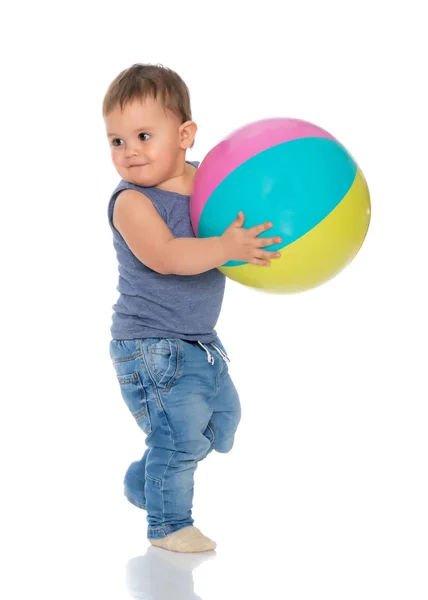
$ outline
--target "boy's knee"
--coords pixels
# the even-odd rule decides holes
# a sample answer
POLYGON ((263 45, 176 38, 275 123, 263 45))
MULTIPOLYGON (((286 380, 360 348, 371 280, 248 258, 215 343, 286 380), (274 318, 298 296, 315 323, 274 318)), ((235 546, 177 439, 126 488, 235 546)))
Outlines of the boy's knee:
POLYGON ((190 441, 178 445, 178 450, 195 460, 200 460, 206 456, 210 449, 211 445, 210 441, 206 438, 190 441))

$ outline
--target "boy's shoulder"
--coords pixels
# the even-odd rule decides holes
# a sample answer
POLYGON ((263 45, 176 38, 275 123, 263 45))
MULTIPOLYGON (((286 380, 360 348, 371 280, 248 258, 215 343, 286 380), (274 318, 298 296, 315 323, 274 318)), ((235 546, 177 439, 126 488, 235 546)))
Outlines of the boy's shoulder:
POLYGON ((127 189, 133 189, 140 192, 144 193, 144 190, 147 189, 122 179, 121 179, 114 190, 111 195, 111 199, 118 195, 119 192, 124 190, 127 189))

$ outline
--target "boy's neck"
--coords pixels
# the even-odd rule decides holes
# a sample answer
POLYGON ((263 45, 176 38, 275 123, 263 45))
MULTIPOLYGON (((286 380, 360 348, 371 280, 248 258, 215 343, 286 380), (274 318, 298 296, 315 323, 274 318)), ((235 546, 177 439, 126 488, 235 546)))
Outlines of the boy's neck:
POLYGON ((193 190, 193 182, 196 171, 196 167, 186 162, 185 161, 184 168, 184 172, 180 175, 174 177, 156 186, 159 189, 167 191, 175 192, 179 194, 186 195, 190 196, 193 190))

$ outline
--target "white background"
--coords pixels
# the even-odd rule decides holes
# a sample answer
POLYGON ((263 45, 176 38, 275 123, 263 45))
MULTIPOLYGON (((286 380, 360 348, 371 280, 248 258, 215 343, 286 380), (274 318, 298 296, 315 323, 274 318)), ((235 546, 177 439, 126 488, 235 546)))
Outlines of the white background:
POLYGON ((357 600, 427 599, 428 542, 427 427, 428 419, 426 284, 427 154, 426 31, 423 2, 347 1, 239 2, 129 2, 17 3, 2 8, 1 65, 2 265, 1 426, 1 596, 9 600, 33 597, 69 599, 192 598, 191 564, 184 559, 177 567, 147 552, 145 515, 122 498, 122 477, 128 464, 142 455, 145 440, 123 404, 108 353, 111 307, 116 299, 117 268, 106 213, 109 197, 119 179, 110 162, 101 113, 102 96, 116 73, 136 62, 160 62, 178 71, 189 85, 199 133, 189 159, 199 160, 231 130, 261 117, 288 116, 310 120, 333 133, 354 154, 370 185, 373 219, 368 236, 356 260, 334 280, 313 291, 294 296, 267 296, 229 282, 218 330, 233 360, 231 370, 242 399, 243 420, 231 455, 212 455, 197 468, 194 510, 195 524, 218 542, 217 556, 194 571, 195 592, 204 600, 246 598, 357 600), (168 580, 174 592, 165 593, 155 586, 168 580))

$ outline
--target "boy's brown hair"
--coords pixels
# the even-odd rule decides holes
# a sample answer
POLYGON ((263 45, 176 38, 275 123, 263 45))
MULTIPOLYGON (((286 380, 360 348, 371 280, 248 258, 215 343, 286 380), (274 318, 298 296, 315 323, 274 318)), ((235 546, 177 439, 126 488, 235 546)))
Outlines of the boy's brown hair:
POLYGON ((103 101, 103 117, 107 116, 116 106, 120 106, 122 111, 126 104, 135 100, 143 101, 148 97, 155 99, 160 99, 164 107, 177 115, 183 123, 192 119, 189 90, 186 84, 176 72, 162 65, 154 65, 137 63, 121 72, 112 82, 108 88, 103 101))

